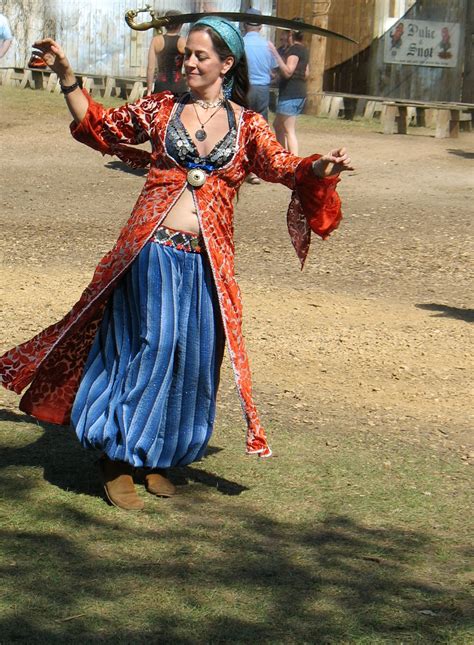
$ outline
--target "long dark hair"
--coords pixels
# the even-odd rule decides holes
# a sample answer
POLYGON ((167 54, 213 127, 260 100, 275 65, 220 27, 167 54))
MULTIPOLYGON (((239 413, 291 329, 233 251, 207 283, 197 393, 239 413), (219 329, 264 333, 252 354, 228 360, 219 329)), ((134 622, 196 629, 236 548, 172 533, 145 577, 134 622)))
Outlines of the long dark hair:
MULTIPOLYGON (((233 77, 234 81, 231 96, 231 100, 245 108, 248 107, 247 95, 249 90, 249 84, 247 60, 244 53, 242 57, 227 73, 224 81, 233 77)), ((205 25, 201 25, 197 24, 191 28, 189 33, 196 31, 204 31, 208 33, 211 39, 214 48, 221 61, 223 61, 230 56, 235 60, 235 56, 221 37, 211 28, 205 25)))

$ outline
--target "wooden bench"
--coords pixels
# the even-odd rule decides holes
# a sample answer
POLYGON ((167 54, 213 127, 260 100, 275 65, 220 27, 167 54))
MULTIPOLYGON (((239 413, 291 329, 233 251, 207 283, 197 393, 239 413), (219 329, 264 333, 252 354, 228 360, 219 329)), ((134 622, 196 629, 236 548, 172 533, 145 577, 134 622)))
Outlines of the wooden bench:
POLYGON ((380 117, 382 112, 382 101, 370 100, 366 100, 363 110, 363 114, 364 118, 371 119, 376 117, 380 117))
POLYGON ((318 115, 323 115, 335 119, 342 117, 343 119, 351 120, 355 117, 373 118, 380 116, 382 109, 383 97, 376 97, 368 95, 349 94, 345 93, 316 92, 314 93, 309 93, 308 96, 320 96, 320 100, 318 110, 318 115))
POLYGON ((23 89, 28 86, 34 89, 44 89, 49 72, 45 72, 44 70, 28 69, 16 68, 8 68, 3 70, 1 83, 4 85, 9 85, 23 89))
POLYGON ((104 97, 117 96, 126 99, 131 102, 140 98, 142 98, 146 91, 146 83, 145 79, 118 77, 112 77, 108 76, 106 80, 104 92, 104 97))
POLYGON ((25 74, 28 70, 20 68, 8 68, 3 71, 2 76, 2 85, 6 85, 20 87, 25 87, 26 83, 24 83, 25 74))
POLYGON ((406 101, 396 100, 384 101, 383 130, 384 134, 407 134, 409 122, 409 109, 415 115, 416 125, 423 127, 428 126, 428 119, 432 120, 434 114, 436 128, 435 133, 435 138, 455 138, 459 136, 460 123, 466 123, 466 130, 471 128, 474 111, 474 105, 466 104, 406 101))
POLYGON ((409 100, 345 93, 323 92, 316 92, 309 95, 320 97, 318 115, 323 115, 335 119, 339 118, 352 119, 357 116, 371 119, 381 117, 385 134, 407 134, 408 126, 412 124, 419 127, 436 127, 436 138, 457 137, 460 130, 471 131, 474 112, 474 105, 465 103, 413 101, 409 100))
POLYGON ((106 76, 102 75, 98 75, 87 73, 76 73, 75 76, 79 81, 82 88, 87 90, 92 96, 103 96, 105 91, 106 85, 106 76))
MULTIPOLYGON (((146 82, 144 78, 114 77, 110 76, 76 72, 76 76, 81 86, 93 96, 117 96, 129 101, 137 100, 145 94, 146 88, 146 82)), ((59 93, 60 87, 57 75, 49 70, 13 68, 4 68, 0 73, 0 84, 18 87, 22 89, 29 87, 59 93)))

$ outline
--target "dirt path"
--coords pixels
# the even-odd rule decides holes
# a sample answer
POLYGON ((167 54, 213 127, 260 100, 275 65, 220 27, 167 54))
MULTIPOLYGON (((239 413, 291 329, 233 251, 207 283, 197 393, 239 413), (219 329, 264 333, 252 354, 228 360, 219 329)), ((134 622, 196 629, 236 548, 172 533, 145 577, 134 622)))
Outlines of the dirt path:
MULTIPOLYGON (((246 336, 253 368, 256 396, 263 417, 269 428, 285 426, 296 432, 320 431, 339 443, 348 431, 377 443, 403 434, 407 441, 429 443, 437 450, 454 450, 467 464, 474 456, 469 445, 472 423, 470 382, 472 335, 472 240, 469 236, 474 201, 474 134, 464 133, 456 140, 436 140, 431 136, 384 136, 357 125, 337 129, 321 119, 300 129, 302 154, 325 150, 342 142, 350 148, 357 170, 340 184, 346 220, 328 242, 314 242, 305 270, 301 273, 284 226, 289 193, 285 188, 268 184, 242 187, 236 210, 237 269, 245 303, 246 336)), ((42 108, 30 101, 22 108, 6 100, 2 110, 2 239, 0 272, 2 317, 1 350, 22 341, 63 315, 85 287, 97 260, 112 245, 139 192, 144 177, 123 171, 119 164, 75 143, 68 135, 65 111, 42 108)), ((242 423, 229 368, 225 368, 221 396, 221 419, 227 423, 242 423)), ((0 406, 16 407, 17 396, 1 390, 0 406)))

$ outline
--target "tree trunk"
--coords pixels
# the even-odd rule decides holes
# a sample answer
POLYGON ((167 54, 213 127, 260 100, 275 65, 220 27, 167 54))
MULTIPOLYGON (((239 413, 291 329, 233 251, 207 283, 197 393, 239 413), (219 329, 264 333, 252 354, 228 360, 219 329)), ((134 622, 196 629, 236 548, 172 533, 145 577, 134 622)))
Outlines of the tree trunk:
MULTIPOLYGON (((322 96, 316 93, 321 93, 323 89, 323 80, 325 68, 326 48, 326 38, 321 36, 313 35, 311 39, 311 43, 309 57, 309 77, 307 85, 308 95, 306 109, 306 114, 317 114, 318 112, 322 96)), ((314 0, 312 3, 312 24, 319 27, 326 29, 328 28, 328 17, 331 0, 323 1, 314 0)))

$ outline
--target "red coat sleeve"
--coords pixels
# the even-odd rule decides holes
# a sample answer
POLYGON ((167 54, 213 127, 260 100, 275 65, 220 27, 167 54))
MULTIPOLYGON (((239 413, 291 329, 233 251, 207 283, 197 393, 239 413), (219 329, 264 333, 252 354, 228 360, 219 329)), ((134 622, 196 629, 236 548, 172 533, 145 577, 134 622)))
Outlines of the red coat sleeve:
POLYGON ((156 113, 161 106, 162 101, 172 95, 165 94, 153 95, 117 108, 107 109, 99 103, 93 100, 89 94, 83 91, 89 103, 88 110, 83 120, 79 123, 73 122, 70 127, 72 135, 76 140, 98 150, 103 154, 116 155, 131 167, 147 167, 150 162, 150 154, 147 150, 130 148, 128 144, 137 145, 145 142, 152 137, 156 113))
POLYGON ((311 230, 324 239, 338 226, 342 218, 340 199, 335 189, 340 177, 317 178, 314 174, 311 164, 321 156, 317 154, 305 158, 301 158, 291 154, 279 144, 266 121, 259 115, 253 114, 251 118, 248 154, 249 160, 249 171, 253 172, 266 181, 281 183, 293 190, 287 215, 289 233, 302 266, 306 258, 310 244, 311 230))

